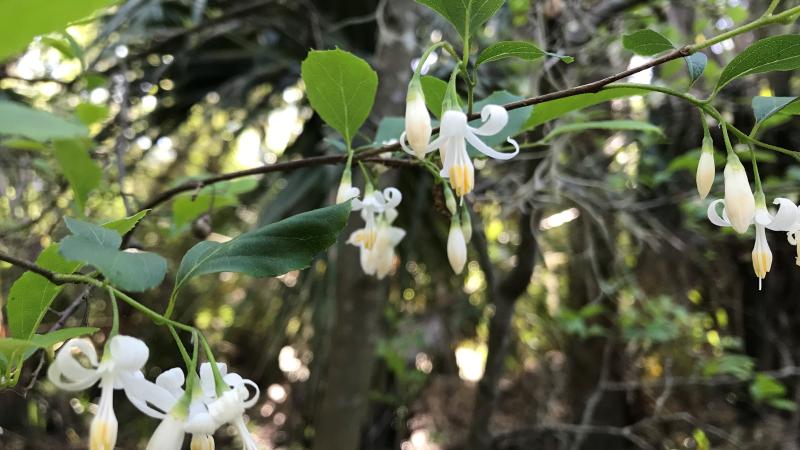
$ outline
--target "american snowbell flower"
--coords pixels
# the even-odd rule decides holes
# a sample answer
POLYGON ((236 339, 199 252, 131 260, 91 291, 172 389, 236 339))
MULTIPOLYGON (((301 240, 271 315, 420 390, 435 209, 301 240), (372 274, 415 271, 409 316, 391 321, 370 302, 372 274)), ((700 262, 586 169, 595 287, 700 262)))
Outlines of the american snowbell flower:
POLYGON ((395 248, 405 236, 405 230, 391 225, 397 217, 396 208, 402 199, 402 194, 395 188, 386 188, 383 192, 377 191, 366 194, 363 201, 357 199, 353 201, 353 210, 361 210, 362 217, 365 221, 365 227, 353 232, 347 242, 360 248, 360 261, 362 268, 367 275, 375 275, 379 279, 383 279, 391 270, 395 256, 395 248))
POLYGON ((459 274, 463 271, 466 261, 467 255, 466 240, 457 214, 452 216, 447 245, 447 253, 450 264, 455 273, 459 274))
POLYGON ((216 393, 210 364, 204 363, 201 367, 201 384, 206 395, 214 399, 208 405, 208 412, 217 424, 231 424, 236 428, 242 441, 242 450, 259 450, 257 445, 247 429, 244 419, 244 411, 256 404, 260 394, 258 386, 252 380, 244 379, 236 373, 227 373, 225 364, 217 364, 225 383, 230 388, 218 396, 216 393), (253 388, 254 393, 250 393, 249 387, 253 388))
POLYGON ((77 391, 87 389, 99 381, 101 393, 98 411, 90 426, 90 450, 112 450, 117 442, 118 423, 113 410, 113 389, 123 389, 130 400, 135 403, 157 402, 161 392, 153 384, 146 381, 141 371, 149 355, 149 349, 143 341, 129 336, 117 335, 111 338, 100 362, 93 344, 88 339, 72 339, 62 346, 48 370, 48 379, 59 388, 70 391, 77 391), (84 366, 78 354, 82 354, 91 367, 84 366))
MULTIPOLYGON (((754 271, 759 280, 759 289, 761 289, 763 280, 771 269, 772 261, 772 254, 766 236, 766 229, 777 231, 790 231, 798 219, 798 208, 791 200, 784 198, 776 198, 773 203, 779 206, 778 211, 773 215, 767 209, 763 193, 759 192, 755 201, 757 205, 748 225, 744 227, 745 232, 751 223, 755 223, 756 236, 752 256, 754 271)), ((715 200, 709 205, 708 214, 709 220, 714 224, 721 227, 734 226, 727 212, 727 201, 721 217, 716 208, 724 200, 715 200)))
POLYGON ((729 152, 726 166, 724 170, 725 198, 724 196, 725 211, 727 214, 727 219, 732 227, 739 233, 745 233, 753 221, 755 210, 755 200, 746 172, 737 155, 733 152, 729 152))
POLYGON ((431 119, 426 106, 425 99, 419 75, 415 74, 410 81, 407 92, 405 118, 405 131, 401 134, 400 141, 404 149, 418 158, 423 159, 428 151, 428 143, 430 140, 432 132, 431 119), (406 146, 406 140, 413 151, 409 151, 406 146))
POLYGON ((346 165, 338 188, 336 201, 338 205, 356 197, 360 194, 360 190, 356 187, 352 186, 351 166, 351 162, 349 159, 346 165))
POLYGON ((701 155, 699 161, 696 173, 696 181, 697 189, 701 199, 705 199, 709 193, 715 177, 715 166, 713 150, 713 142, 710 136, 707 136, 703 138, 701 155))

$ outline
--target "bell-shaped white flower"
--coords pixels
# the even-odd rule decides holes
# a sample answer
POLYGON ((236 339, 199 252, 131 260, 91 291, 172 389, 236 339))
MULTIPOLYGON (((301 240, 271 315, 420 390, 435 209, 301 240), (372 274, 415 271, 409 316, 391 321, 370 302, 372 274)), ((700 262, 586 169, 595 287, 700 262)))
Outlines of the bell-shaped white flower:
POLYGON ((701 199, 705 199, 709 193, 714 181, 715 175, 715 166, 713 150, 713 143, 710 136, 705 136, 703 140, 701 156, 700 157, 696 173, 696 181, 697 189, 701 199))
POLYGON ((357 187, 353 187, 352 184, 351 168, 350 161, 348 161, 342 176, 337 192, 337 196, 336 201, 338 205, 359 196, 360 191, 357 187))
MULTIPOLYGON (((772 261, 772 253, 769 247, 766 236, 766 230, 779 231, 791 231, 800 217, 798 208, 791 200, 784 198, 776 198, 773 203, 779 206, 778 211, 773 215, 767 209, 763 193, 759 192, 755 201, 757 205, 750 223, 755 223, 756 235, 754 249, 752 253, 753 264, 755 273, 759 280, 759 289, 761 289, 763 280, 771 269, 772 261)), ((727 202, 721 216, 718 212, 718 205, 725 202, 722 200, 715 200, 709 205, 708 212, 709 219, 713 224, 723 227, 733 226, 727 213, 727 202)), ((749 228, 749 222, 745 229, 749 228)))
POLYGON ((427 146, 426 153, 439 149, 443 165, 440 175, 450 180, 450 184, 457 196, 462 197, 474 189, 474 167, 467 151, 466 143, 470 144, 483 154, 494 159, 507 160, 519 154, 519 147, 516 141, 509 137, 507 141, 514 146, 515 151, 510 153, 503 153, 492 149, 481 140, 478 136, 490 136, 499 133, 508 124, 508 113, 501 105, 489 105, 483 107, 481 111, 481 119, 483 123, 479 128, 469 127, 466 114, 456 109, 451 109, 444 112, 441 122, 439 136, 427 146))
MULTIPOLYGON (((247 429, 244 420, 244 411, 254 405, 258 400, 260 393, 258 386, 252 380, 244 379, 236 373, 226 373, 224 364, 219 366, 222 376, 229 389, 218 396, 214 392, 212 401, 207 405, 209 414, 216 422, 222 424, 227 423, 232 425, 238 430, 244 450, 259 450, 257 445, 247 429), (253 389, 253 394, 249 388, 253 389)), ((205 392, 214 391, 213 373, 210 364, 206 363, 201 366, 201 383, 205 392)))
POLYGON ((414 155, 418 158, 423 159, 427 153, 427 148, 431 137, 432 131, 431 119, 426 106, 424 94, 420 79, 416 74, 409 83, 406 101, 405 120, 405 129, 400 138, 400 143, 404 150, 414 155), (411 151, 406 144, 406 139, 410 145, 411 151))
POLYGON ((95 348, 88 339, 72 339, 62 346, 54 361, 48 369, 48 379, 59 388, 70 391, 85 390, 100 381, 101 395, 97 414, 92 422, 90 429, 90 450, 112 450, 116 443, 118 424, 113 408, 113 389, 123 389, 132 402, 157 404, 161 407, 168 408, 172 406, 167 398, 162 401, 162 390, 145 380, 141 371, 149 355, 149 349, 143 341, 129 336, 118 335, 111 338, 101 361, 99 361, 95 348), (83 359, 88 363, 88 367, 83 364, 83 359))
POLYGON ((452 268, 456 274, 460 274, 463 270, 467 259, 467 251, 465 237, 457 215, 454 215, 452 219, 448 236, 447 247, 447 251, 448 259, 452 268))
POLYGON ((366 196, 363 202, 354 203, 354 208, 359 207, 366 224, 364 228, 354 231, 347 242, 360 248, 360 260, 362 268, 367 275, 375 275, 379 279, 383 279, 391 270, 394 264, 395 255, 395 248, 405 236, 405 231, 392 225, 397 216, 396 208, 402 199, 402 194, 395 188, 388 188, 381 192, 374 192, 366 196))
POLYGON ((738 233, 742 233, 746 232, 753 220, 753 216, 755 212, 755 201, 746 172, 739 159, 734 152, 729 152, 727 163, 724 172, 725 194, 724 201, 726 210, 730 224, 738 233))

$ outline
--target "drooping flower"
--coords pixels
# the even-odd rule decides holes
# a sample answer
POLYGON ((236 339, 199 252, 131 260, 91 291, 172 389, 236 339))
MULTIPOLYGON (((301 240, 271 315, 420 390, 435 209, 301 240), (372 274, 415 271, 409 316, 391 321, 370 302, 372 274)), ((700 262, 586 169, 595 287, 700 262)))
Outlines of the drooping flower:
POLYGON ((458 215, 454 215, 451 220, 450 230, 449 231, 447 245, 447 251, 448 259, 452 268, 456 274, 460 274, 463 270, 466 262, 467 252, 465 237, 463 233, 458 215))
POLYGON ((227 373, 225 364, 219 364, 218 367, 225 383, 229 388, 220 395, 217 395, 214 385, 213 375, 210 364, 204 362, 200 371, 201 383, 206 396, 212 398, 208 405, 208 412, 217 424, 231 424, 236 428, 240 436, 244 450, 259 450, 257 445, 247 429, 244 419, 244 411, 253 406, 258 400, 260 393, 258 386, 252 380, 244 379, 236 373, 227 373), (255 392, 251 394, 249 387, 255 392))
POLYGON ((118 335, 111 338, 101 361, 99 361, 95 348, 88 339, 72 339, 62 346, 48 370, 48 379, 59 388, 70 391, 77 391, 87 389, 100 381, 101 394, 98 411, 90 427, 90 450, 112 450, 116 444, 118 424, 113 408, 113 389, 123 389, 132 403, 155 404, 167 408, 171 407, 168 400, 162 402, 162 394, 161 390, 145 380, 141 371, 149 355, 149 349, 143 341, 129 336, 118 335), (83 354, 90 367, 82 364, 79 354, 83 354))
POLYGON ((351 164, 351 160, 348 159, 337 191, 337 196, 336 201, 338 205, 359 196, 360 191, 358 188, 352 186, 351 164))
POLYGON ((696 173, 696 181, 697 189, 701 199, 705 199, 710 191, 715 177, 715 166, 713 150, 713 142, 709 135, 703 138, 701 158, 700 157, 696 173))
MULTIPOLYGON (((766 229, 777 231, 790 231, 798 219, 798 208, 791 200, 784 198, 776 198, 773 203, 779 206, 778 211, 773 215, 767 209, 763 193, 759 192, 755 201, 757 205, 749 223, 744 228, 745 232, 751 223, 755 223, 756 236, 752 257, 755 274, 759 279, 759 289, 761 289, 763 280, 771 269, 772 261, 772 254, 766 238, 766 229)), ((733 226, 727 211, 727 202, 717 199, 708 206, 708 218, 714 224, 721 227, 733 226), (720 203, 725 204, 721 217, 717 210, 720 203)))
POLYGON ((354 200, 352 208, 361 210, 362 217, 365 221, 365 227, 353 232, 347 242, 360 248, 360 260, 362 268, 367 275, 375 275, 379 279, 383 279, 391 270, 395 256, 395 248, 405 236, 405 231, 392 225, 397 216, 396 208, 402 199, 402 194, 395 188, 386 188, 383 192, 377 191, 365 195, 364 201, 354 200))
POLYGON ((725 207, 731 226, 739 233, 745 233, 752 222, 755 211, 755 198, 750 186, 746 172, 738 157, 735 153, 729 152, 726 166, 724 170, 725 195, 724 199, 725 207))
POLYGON ((406 139, 413 152, 409 152, 422 160, 425 157, 432 132, 431 119, 427 109, 421 83, 419 76, 415 74, 409 83, 406 101, 405 122, 405 130, 400 138, 401 145, 406 149, 406 139))

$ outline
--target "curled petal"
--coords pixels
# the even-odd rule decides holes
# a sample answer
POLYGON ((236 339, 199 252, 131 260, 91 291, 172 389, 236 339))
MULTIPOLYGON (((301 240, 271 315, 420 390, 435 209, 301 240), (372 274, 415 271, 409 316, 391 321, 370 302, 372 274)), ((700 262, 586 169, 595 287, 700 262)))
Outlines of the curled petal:
POLYGON ((245 408, 249 408, 253 406, 258 400, 260 396, 260 390, 257 384, 251 380, 247 379, 243 379, 243 385, 247 390, 249 396, 243 400, 243 404, 245 408), (252 390, 248 388, 250 386, 252 390))
POLYGON ((442 136, 440 135, 428 144, 428 146, 426 150, 426 154, 436 150, 440 148, 444 141, 442 136))
POLYGON ((142 412, 150 417, 159 418, 164 418, 176 403, 177 399, 166 389, 145 379, 141 372, 137 372, 133 374, 127 373, 120 374, 119 378, 126 395, 133 405, 142 412))
POLYGON ((351 210, 354 211, 358 211, 362 209, 363 208, 363 204, 361 200, 357 198, 354 198, 351 203, 351 210))
POLYGON ((483 123, 479 128, 469 128, 475 134, 483 136, 488 136, 497 134, 508 124, 508 113, 506 109, 499 105, 494 105, 490 104, 483 107, 481 111, 481 119, 483 123))
POLYGON ((499 152, 493 149, 488 146, 478 138, 475 134, 471 133, 467 133, 466 140, 479 151, 485 155, 490 157, 494 159, 503 160, 507 160, 512 158, 519 153, 519 149, 518 145, 515 145, 515 151, 511 153, 505 153, 499 152))
POLYGON ((401 135, 399 141, 402 150, 408 154, 416 157, 416 153, 408 146, 406 132, 404 131, 401 135))
POLYGON ((118 335, 112 338, 110 342, 110 348, 115 370, 136 371, 141 369, 145 364, 149 356, 149 350, 146 344, 139 339, 130 336, 118 335))
POLYGON ((771 219, 771 223, 764 224, 766 228, 775 231, 789 231, 794 224, 798 215, 798 208, 791 200, 784 198, 776 198, 773 203, 780 206, 777 212, 771 219))
POLYGON ((48 369, 47 375, 49 380, 60 389, 71 391, 78 391, 86 389, 92 386, 99 380, 100 376, 99 372, 95 371, 87 372, 87 376, 75 379, 67 377, 55 363, 52 363, 48 369))
POLYGON ((183 387, 185 380, 184 372, 179 368, 176 367, 163 372, 156 379, 155 383, 168 391, 176 398, 180 397, 184 392, 183 387))
POLYGON ((721 217, 717 211, 717 205, 723 204, 723 216, 725 215, 724 208, 724 199, 717 199, 710 203, 708 207, 707 214, 710 221, 715 225, 721 227, 727 227, 731 226, 730 222, 728 221, 726 217, 721 217))
POLYGON ((98 360, 96 351, 91 342, 85 339, 72 339, 61 347, 53 363, 48 370, 48 376, 52 382, 62 389, 69 390, 79 390, 84 389, 94 384, 100 377, 100 372, 98 368, 98 360), (85 356, 93 367, 88 368, 82 365, 72 350, 77 350, 85 356))
POLYGON ((396 208, 400 203, 402 199, 402 193, 398 189, 393 187, 390 187, 383 190, 383 197, 385 198, 386 202, 384 206, 386 208, 396 208))

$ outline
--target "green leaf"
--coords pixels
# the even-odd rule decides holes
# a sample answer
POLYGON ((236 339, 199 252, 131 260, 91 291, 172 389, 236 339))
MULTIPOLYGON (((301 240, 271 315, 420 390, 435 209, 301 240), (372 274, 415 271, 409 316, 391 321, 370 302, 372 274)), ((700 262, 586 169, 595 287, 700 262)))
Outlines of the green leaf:
POLYGON ((112 284, 124 290, 140 292, 158 285, 163 279, 166 272, 167 264, 164 258, 154 253, 138 251, 122 251, 118 249, 121 244, 121 236, 115 232, 93 224, 69 218, 65 218, 68 227, 73 234, 64 238, 59 244, 59 251, 65 258, 90 264, 100 271, 112 284))
POLYGON ((440 118, 441 114, 443 100, 447 89, 447 82, 432 76, 426 76, 421 76, 421 83, 425 99, 426 105, 435 117, 440 118))
POLYGON ((394 116, 384 117, 379 124, 376 133, 373 145, 380 146, 399 141, 399 137, 405 129, 405 121, 404 117, 394 116))
POLYGON ((75 113, 79 120, 87 126, 105 120, 109 114, 109 108, 105 105, 98 105, 84 102, 78 105, 75 110, 75 113))
POLYGON ((796 103, 797 97, 765 97, 757 96, 752 99, 751 104, 757 124, 762 122, 775 114, 780 112, 786 114, 800 114, 800 103, 796 103))
POLYGON ((78 206, 82 209, 89 194, 93 190, 99 185, 102 178, 102 170, 98 166, 91 158, 84 142, 80 140, 75 139, 71 140, 55 140, 53 148, 53 154, 75 195, 78 206))
POLYGON ((783 398, 775 399, 771 399, 767 401, 767 404, 777 409, 788 411, 797 411, 797 403, 791 400, 783 398))
POLYGON ((633 131, 639 131, 658 134, 663 136, 663 132, 660 128, 647 122, 632 120, 611 120, 607 121, 580 122, 562 125, 556 127, 541 140, 548 141, 559 135, 583 131, 593 129, 616 130, 633 131))
POLYGON ((419 3, 432 9, 442 16, 455 27, 456 30, 463 39, 468 39, 503 6, 505 0, 415 0, 419 3))
POLYGON ((741 380, 748 380, 752 375, 754 366, 754 362, 750 356, 734 354, 725 354, 709 361, 704 364, 703 371, 703 375, 707 377, 718 375, 731 375, 741 380))
POLYGON ((41 38, 40 42, 45 45, 52 47, 59 51, 65 58, 70 59, 76 58, 77 56, 74 49, 68 40, 64 39, 59 39, 47 36, 41 38))
POLYGON ((730 82, 741 77, 753 74, 774 71, 786 71, 800 68, 800 35, 783 35, 765 38, 755 42, 732 60, 724 69, 718 81, 715 91, 718 91, 730 82))
MULTIPOLYGON (((8 135, 18 137, 23 137, 38 141, 48 141, 54 139, 66 139, 78 137, 85 137, 89 134, 85 126, 74 120, 63 118, 47 112, 34 109, 19 103, 0 100, 0 135, 8 135)), ((7 14, 8 17, 14 14, 7 14)))
POLYGON ((223 243, 204 241, 197 244, 188 251, 181 262, 176 279, 175 291, 191 278, 207 273, 230 272, 243 273, 258 277, 268 277, 281 275, 293 270, 303 269, 309 266, 313 257, 332 245, 345 225, 350 213, 350 203, 341 204, 303 213, 243 234, 230 241, 223 243))
POLYGON ((781 382, 770 376, 758 372, 750 386, 750 393, 754 400, 759 401, 765 401, 784 397, 786 393, 786 387, 781 382))
POLYGON ((0 0, 0 11, 4 12, 0 17, 0 63, 10 56, 23 50, 35 36, 63 29, 71 22, 89 15, 98 9, 113 4, 117 0, 92 0, 70 1, 36 0, 0 0))
POLYGON ((544 56, 544 52, 531 43, 522 41, 505 41, 498 42, 484 49, 479 55, 475 64, 477 66, 483 63, 514 57, 529 61, 533 61, 544 56))
POLYGON ((0 353, 7 364, 15 365, 23 359, 24 355, 28 352, 42 347, 43 346, 33 341, 13 338, 2 338, 0 341, 0 353))
POLYGON ((674 48, 673 44, 665 37, 656 31, 645 29, 623 36, 623 46, 634 53, 639 55, 643 55, 647 56, 663 52, 674 48))
POLYGON ((524 129, 529 129, 562 116, 567 113, 572 111, 581 109, 614 99, 647 94, 651 92, 645 89, 626 87, 614 87, 604 89, 598 93, 582 94, 565 98, 554 100, 537 105, 527 122, 525 124, 524 129))
POLYGON ((696 444, 696 450, 710 450, 711 448, 709 440, 705 433, 702 429, 697 428, 693 432, 692 436, 696 444))
POLYGON ((48 147, 44 144, 38 141, 33 140, 29 139, 19 138, 11 138, 0 141, 0 146, 9 148, 13 149, 24 150, 47 151, 48 147))
MULTIPOLYGON (((63 286, 53 284, 43 277, 32 272, 26 272, 13 283, 8 295, 7 312, 9 331, 13 337, 25 340, 31 339, 48 309, 57 295, 61 292, 63 286)), ((50 244, 36 259, 37 265, 54 272, 68 274, 77 271, 84 264, 64 259, 60 254, 58 244, 50 244)), ((124 234, 131 230, 137 222, 147 214, 149 210, 145 210, 127 218, 106 223, 104 227, 124 234)))
POLYGON ((212 209, 217 209, 228 206, 234 206, 240 204, 238 195, 248 192, 256 188, 258 184, 257 180, 250 178, 221 183, 205 187, 198 193, 183 194, 175 198, 172 203, 173 225, 178 230, 189 224, 198 217, 212 209))
POLYGON ((337 49, 324 51, 310 51, 301 68, 302 78, 305 84, 308 98, 313 108, 327 124, 339 132, 348 145, 368 116, 374 102, 378 81, 377 75, 367 62, 348 52, 337 49))
POLYGON ((704 53, 698 52, 684 58, 690 78, 691 82, 692 85, 703 73, 707 64, 707 57, 704 53))

